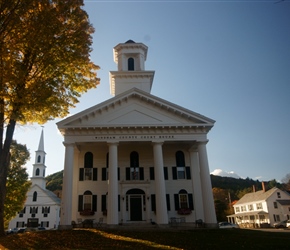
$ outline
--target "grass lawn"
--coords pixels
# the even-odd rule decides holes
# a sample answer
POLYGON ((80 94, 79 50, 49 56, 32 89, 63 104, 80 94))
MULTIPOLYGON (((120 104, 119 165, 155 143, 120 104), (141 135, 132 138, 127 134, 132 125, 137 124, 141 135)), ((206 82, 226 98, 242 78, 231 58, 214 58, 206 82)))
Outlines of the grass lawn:
POLYGON ((268 249, 278 249, 276 250, 290 249, 290 232, 269 232, 253 230, 239 229, 210 229, 188 230, 165 230, 155 229, 143 231, 139 230, 123 230, 103 229, 99 230, 93 229, 75 229, 73 230, 64 230, 29 232, 20 234, 10 235, 0 238, 0 249, 22 250, 27 249, 39 249, 43 250, 50 249, 77 249, 81 250, 86 249, 135 249, 139 250, 146 249, 173 249, 177 250, 186 249, 200 249, 202 250, 209 249, 213 250, 218 249, 268 249))

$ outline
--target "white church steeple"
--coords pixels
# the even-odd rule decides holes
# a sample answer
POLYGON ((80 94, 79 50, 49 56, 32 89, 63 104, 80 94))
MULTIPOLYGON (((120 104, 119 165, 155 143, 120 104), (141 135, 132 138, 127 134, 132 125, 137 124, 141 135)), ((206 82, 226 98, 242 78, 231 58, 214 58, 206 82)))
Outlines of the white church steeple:
POLYGON ((142 43, 136 43, 129 39, 126 43, 121 43, 114 47, 114 60, 118 66, 118 71, 110 71, 110 90, 112 95, 114 96, 126 91, 132 88, 138 88, 146 92, 150 93, 151 91, 154 75, 155 71, 145 71, 145 62, 146 60, 148 47, 142 43))
POLYGON ((38 149, 35 153, 35 162, 33 165, 33 173, 31 178, 32 184, 32 185, 36 184, 40 186, 41 188, 45 189, 46 187, 45 172, 46 168, 45 163, 45 156, 46 154, 44 150, 44 135, 43 130, 42 128, 39 144, 38 149))

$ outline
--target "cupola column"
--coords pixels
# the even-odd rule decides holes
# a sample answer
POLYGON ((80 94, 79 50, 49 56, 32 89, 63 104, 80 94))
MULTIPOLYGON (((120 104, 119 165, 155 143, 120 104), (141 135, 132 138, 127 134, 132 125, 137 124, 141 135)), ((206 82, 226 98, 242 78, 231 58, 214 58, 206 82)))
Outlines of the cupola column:
POLYGON ((198 143, 198 150, 200 166, 200 170, 201 182, 203 201, 204 213, 205 219, 205 223, 209 225, 209 226, 213 226, 217 223, 215 211, 213 195, 212 190, 212 186, 210 176, 208 160, 206 147, 207 141, 203 141, 198 143))
POLYGON ((166 192, 165 187, 164 172, 163 155, 162 146, 163 142, 153 142, 154 165, 155 179, 156 204, 156 223, 159 224, 168 224, 167 204, 166 203, 166 192))
POLYGON ((108 142, 109 148, 109 168, 108 189, 108 197, 107 216, 107 224, 116 225, 119 223, 118 218, 118 142, 110 142, 109 144, 108 142))
POLYGON ((64 174, 63 183, 62 197, 61 208, 61 213, 60 228, 62 228, 71 227, 72 211, 73 203, 72 205, 73 187, 73 175, 74 153, 74 144, 72 143, 64 143, 65 149, 65 154, 64 171, 63 176, 64 174))

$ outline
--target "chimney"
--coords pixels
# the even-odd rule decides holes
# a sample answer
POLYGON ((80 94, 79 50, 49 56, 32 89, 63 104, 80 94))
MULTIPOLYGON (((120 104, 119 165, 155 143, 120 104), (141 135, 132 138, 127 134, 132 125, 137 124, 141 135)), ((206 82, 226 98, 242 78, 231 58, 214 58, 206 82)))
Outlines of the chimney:
POLYGON ((255 185, 253 185, 253 192, 254 194, 256 190, 255 189, 255 185))
POLYGON ((265 183, 263 181, 262 184, 262 189, 264 193, 266 191, 265 187, 265 183))

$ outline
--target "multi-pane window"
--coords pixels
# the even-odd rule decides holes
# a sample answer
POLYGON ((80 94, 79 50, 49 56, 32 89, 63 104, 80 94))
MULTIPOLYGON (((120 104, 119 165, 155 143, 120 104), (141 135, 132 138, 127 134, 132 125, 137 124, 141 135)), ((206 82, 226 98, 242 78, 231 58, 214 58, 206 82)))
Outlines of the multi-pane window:
POLYGON ((280 198, 281 198, 281 196, 280 192, 277 192, 277 197, 280 198))
POLYGON ((235 210, 236 212, 240 212, 240 207, 236 207, 235 210))
POLYGON ((248 206, 248 210, 251 211, 253 210, 253 205, 251 204, 249 205, 248 206))
POLYGON ((92 193, 90 191, 86 191, 84 194, 83 198, 84 200, 83 209, 86 210, 91 210, 92 204, 92 193))
POLYGON ((278 206, 277 202, 273 202, 273 205, 276 210, 278 207, 278 206))
POLYGON ((49 227, 49 221, 44 221, 42 222, 41 223, 41 227, 49 227))
POLYGON ((242 206, 241 207, 241 211, 244 212, 246 211, 246 206, 244 205, 242 206))
POLYGON ((17 228, 21 228, 25 227, 25 222, 16 222, 16 226, 17 228))
POLYGON ((42 212, 44 217, 47 217, 50 212, 50 207, 42 207, 42 212))
POLYGON ((97 168, 93 168, 93 154, 90 152, 86 152, 85 156, 84 157, 84 168, 80 168, 79 176, 79 180, 82 181, 87 180, 91 180, 96 181, 97 179, 97 168))
POLYGON ((175 155, 176 161, 176 167, 172 167, 172 175, 174 180, 180 179, 182 180, 187 179, 191 179, 191 174, 190 167, 185 166, 185 160, 184 153, 181 151, 177 151, 175 155))
POLYGON ((188 209, 193 210, 193 195, 188 193, 187 192, 187 191, 183 189, 181 190, 180 190, 178 194, 174 194, 175 208, 175 210, 184 209, 188 209))
POLYGON ((39 176, 40 172, 39 168, 37 168, 36 171, 35 175, 38 176, 39 176))
POLYGON ((139 154, 135 151, 134 151, 130 153, 130 167, 126 168, 126 180, 144 180, 144 168, 139 167, 139 154))
POLYGON ((256 203, 257 210, 263 209, 262 208, 262 203, 256 203))

